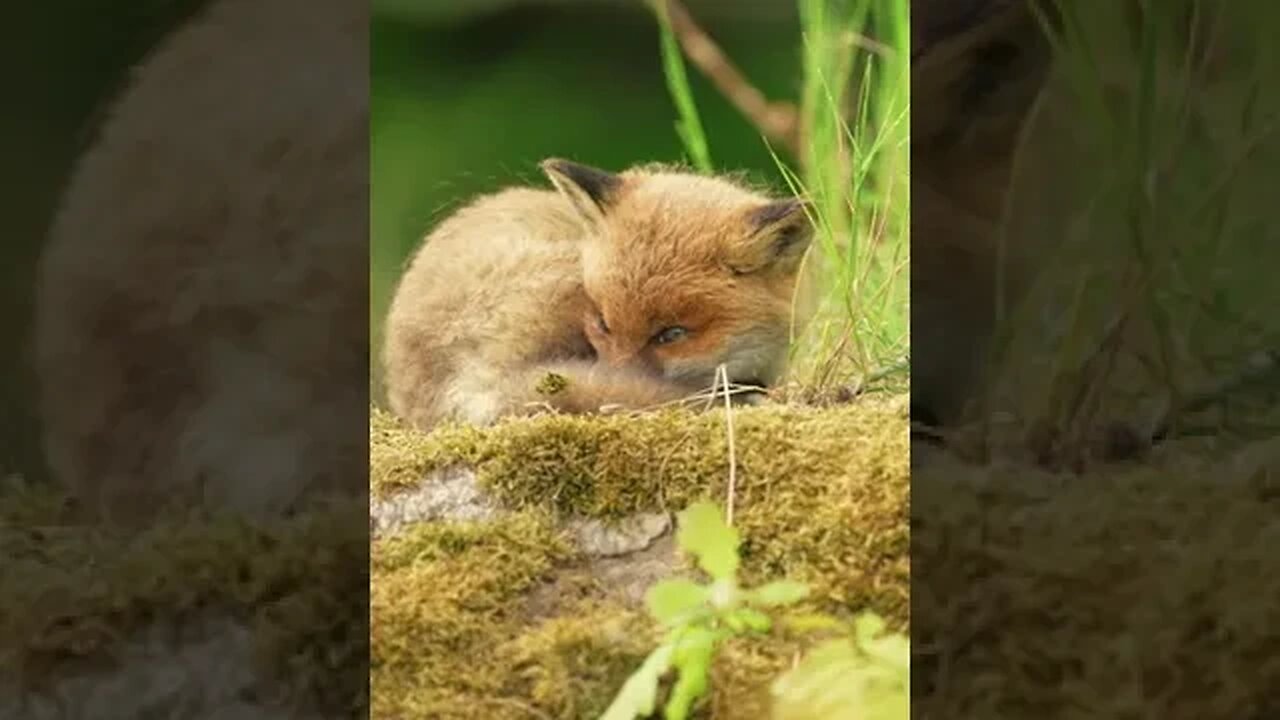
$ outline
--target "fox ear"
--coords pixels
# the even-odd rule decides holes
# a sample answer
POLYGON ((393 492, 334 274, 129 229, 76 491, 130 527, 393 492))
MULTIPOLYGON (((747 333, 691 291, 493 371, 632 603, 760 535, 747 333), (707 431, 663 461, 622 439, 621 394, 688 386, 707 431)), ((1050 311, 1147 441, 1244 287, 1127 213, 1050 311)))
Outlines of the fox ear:
POLYGON ((557 158, 551 158, 540 163, 541 168, 559 192, 571 201, 576 209, 592 222, 600 222, 610 206, 622 184, 622 179, 616 174, 592 167, 557 158))
POLYGON ((744 274, 773 269, 789 272, 796 270, 813 237, 813 227, 809 219, 809 202, 796 198, 770 202, 750 209, 745 215, 747 230, 746 238, 735 245, 731 250, 728 264, 735 273, 744 274))

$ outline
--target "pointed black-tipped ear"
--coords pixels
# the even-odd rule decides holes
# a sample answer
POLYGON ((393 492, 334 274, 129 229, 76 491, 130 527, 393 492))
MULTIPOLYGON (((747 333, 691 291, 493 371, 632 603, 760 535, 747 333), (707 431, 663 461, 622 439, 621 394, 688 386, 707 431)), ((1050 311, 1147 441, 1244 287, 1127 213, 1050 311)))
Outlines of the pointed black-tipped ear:
POLYGON ((745 215, 747 236, 731 249, 728 265, 739 275, 769 269, 788 271, 796 270, 813 237, 813 227, 809 218, 811 207, 807 201, 796 198, 770 202, 750 209, 745 215))
POLYGON ((615 173, 557 158, 551 158, 540 163, 541 168, 559 192, 568 198, 578 210, 590 221, 600 221, 604 216, 622 185, 622 179, 615 173))

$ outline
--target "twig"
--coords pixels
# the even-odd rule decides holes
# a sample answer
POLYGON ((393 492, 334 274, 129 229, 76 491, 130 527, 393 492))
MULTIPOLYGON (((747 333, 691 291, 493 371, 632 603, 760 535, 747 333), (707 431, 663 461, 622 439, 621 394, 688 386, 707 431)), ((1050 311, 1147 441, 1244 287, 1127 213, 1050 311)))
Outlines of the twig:
POLYGON ((893 54, 894 51, 892 47, 885 43, 860 33, 850 31, 843 36, 843 41, 848 44, 854 47, 860 48, 866 51, 885 56, 893 54))
POLYGON ((801 147, 799 113, 795 105, 788 102, 770 102, 727 57, 705 31, 700 27, 680 0, 647 0, 660 12, 665 11, 673 32, 686 55, 734 106, 771 140, 783 146, 795 157, 800 157, 801 147))
MULTIPOLYGON (((721 394, 719 377, 718 373, 712 386, 681 398, 667 401, 648 406, 643 410, 656 410, 670 407, 692 405, 696 402, 701 401, 704 410, 710 409, 717 397, 721 394)), ((732 395, 744 395, 759 394, 765 392, 767 388, 751 385, 735 384, 730 384, 723 392, 732 395)))

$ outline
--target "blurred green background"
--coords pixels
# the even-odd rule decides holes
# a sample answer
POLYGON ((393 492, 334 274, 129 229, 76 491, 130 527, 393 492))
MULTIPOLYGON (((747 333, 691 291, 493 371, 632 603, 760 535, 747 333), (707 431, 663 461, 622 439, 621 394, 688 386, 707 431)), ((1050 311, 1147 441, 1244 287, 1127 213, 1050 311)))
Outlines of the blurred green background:
MULTIPOLYGON (((382 314, 404 260, 440 215, 476 194, 516 182, 541 182, 535 163, 546 156, 558 155, 615 169, 641 161, 682 160, 681 146, 673 125, 676 115, 662 75, 656 23, 640 0, 375 0, 371 25, 371 349, 376 355, 382 314)), ((128 69, 171 29, 208 0, 151 0, 126 4, 97 0, 22 4, 4 39, 14 112, 0 114, 10 238, 0 250, 3 275, 0 329, 12 344, 0 367, 0 471, 43 477, 29 344, 33 269, 62 187, 108 102, 126 80, 128 69)), ((772 98, 794 98, 799 94, 800 40, 794 0, 692 0, 690 10, 754 82, 772 98)), ((747 171, 760 181, 782 185, 773 161, 755 130, 691 67, 690 75, 718 167, 747 171)))

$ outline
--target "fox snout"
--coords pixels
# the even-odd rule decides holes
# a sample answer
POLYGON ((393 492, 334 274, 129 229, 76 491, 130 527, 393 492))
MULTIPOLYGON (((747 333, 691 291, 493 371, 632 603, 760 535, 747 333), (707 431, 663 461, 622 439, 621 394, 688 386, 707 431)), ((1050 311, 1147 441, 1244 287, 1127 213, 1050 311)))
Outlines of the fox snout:
POLYGON ((714 368, 699 368, 693 373, 681 370, 679 362, 666 362, 649 347, 636 348, 624 346, 620 343, 606 341, 593 343, 597 363, 613 371, 633 374, 682 385, 699 386, 714 374, 714 368))
POLYGON ((648 352, 613 348, 607 346, 596 348, 597 361, 614 370, 627 370, 650 375, 657 377, 663 374, 660 362, 648 352))

